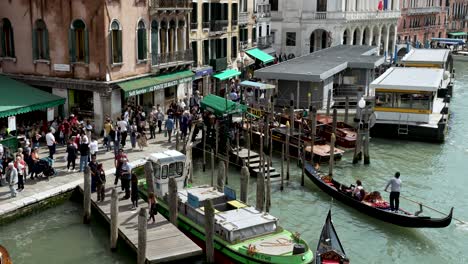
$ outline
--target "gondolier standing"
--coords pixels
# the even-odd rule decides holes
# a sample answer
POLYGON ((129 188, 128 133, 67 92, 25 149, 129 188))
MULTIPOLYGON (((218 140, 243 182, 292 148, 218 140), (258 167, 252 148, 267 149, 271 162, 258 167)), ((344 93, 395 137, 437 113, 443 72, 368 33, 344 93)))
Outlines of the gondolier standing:
POLYGON ((391 186, 390 199, 390 207, 391 211, 398 212, 399 208, 399 199, 401 186, 400 173, 396 171, 394 178, 391 179, 388 183, 385 188, 385 191, 387 191, 388 187, 391 186))

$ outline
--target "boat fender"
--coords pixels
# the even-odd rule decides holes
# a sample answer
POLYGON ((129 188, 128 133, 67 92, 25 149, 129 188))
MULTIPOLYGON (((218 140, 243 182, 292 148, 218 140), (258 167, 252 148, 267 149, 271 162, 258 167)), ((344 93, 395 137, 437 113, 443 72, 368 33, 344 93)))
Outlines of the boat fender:
POLYGON ((293 249, 293 253, 292 253, 293 255, 297 255, 305 253, 305 246, 301 244, 294 244, 293 249))

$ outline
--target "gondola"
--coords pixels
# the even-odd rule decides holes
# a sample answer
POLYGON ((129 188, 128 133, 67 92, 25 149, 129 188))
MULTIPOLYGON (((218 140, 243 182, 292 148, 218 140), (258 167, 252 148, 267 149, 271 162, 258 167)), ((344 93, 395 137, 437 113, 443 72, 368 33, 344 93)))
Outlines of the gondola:
POLYGON ((329 210, 326 220, 322 230, 317 248, 315 260, 315 264, 350 264, 349 260, 346 256, 344 249, 338 237, 332 222, 331 221, 331 210, 329 210))
POLYGON ((351 187, 344 185, 333 179, 322 177, 310 164, 306 164, 305 170, 307 175, 320 189, 336 199, 357 210, 367 215, 389 223, 404 227, 419 228, 440 228, 447 227, 451 223, 453 211, 452 207, 449 214, 443 218, 432 218, 428 216, 420 216, 421 211, 413 214, 400 208, 398 212, 396 213, 390 211, 386 202, 382 203, 374 202, 376 203, 360 201, 351 196, 351 187))

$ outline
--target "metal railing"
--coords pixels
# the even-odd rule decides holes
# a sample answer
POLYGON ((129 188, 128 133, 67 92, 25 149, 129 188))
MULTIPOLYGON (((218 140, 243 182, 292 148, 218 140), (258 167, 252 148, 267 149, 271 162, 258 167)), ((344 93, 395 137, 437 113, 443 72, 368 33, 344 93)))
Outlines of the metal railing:
POLYGON ((407 13, 408 14, 414 15, 417 14, 423 14, 438 13, 442 10, 440 6, 432 6, 430 7, 416 7, 408 8, 407 13))
POLYGON ((210 27, 210 22, 202 22, 202 28, 205 29, 209 29, 210 27))
POLYGON ((261 17, 271 17, 271 5, 269 4, 258 4, 257 7, 257 12, 260 18, 261 17))
POLYGON ((157 56, 152 56, 154 57, 152 58, 157 60, 152 62, 152 66, 161 66, 165 64, 172 64, 180 62, 186 62, 191 63, 193 60, 193 51, 190 49, 186 50, 179 51, 166 53, 157 54, 157 56))
POLYGON ((324 20, 328 19, 345 20, 370 20, 374 19, 395 18, 399 18, 401 14, 400 11, 390 10, 392 11, 357 11, 335 12, 303 12, 303 19, 324 20))
POLYGON ((271 35, 268 36, 260 37, 257 38, 257 46, 260 48, 266 48, 271 47, 271 46, 273 43, 273 36, 271 35))
POLYGON ((242 24, 247 24, 249 21, 249 13, 245 12, 240 12, 239 15, 239 20, 238 18, 239 22, 237 23, 242 24))
POLYGON ((190 24, 190 29, 192 30, 196 30, 198 28, 198 24, 196 21, 195 23, 193 22, 191 23, 190 24))
POLYGON ((227 30, 228 22, 228 20, 215 20, 210 22, 210 31, 213 32, 223 31, 227 30))
POLYGON ((192 8, 192 1, 190 0, 151 0, 150 3, 152 8, 192 8))

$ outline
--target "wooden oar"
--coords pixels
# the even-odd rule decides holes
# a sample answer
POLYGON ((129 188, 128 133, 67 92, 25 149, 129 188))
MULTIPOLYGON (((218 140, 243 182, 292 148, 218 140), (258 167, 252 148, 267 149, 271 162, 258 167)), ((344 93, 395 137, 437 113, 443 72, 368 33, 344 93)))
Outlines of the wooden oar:
MULTIPOLYGON (((404 196, 400 194, 400 197, 404 199, 417 204, 432 210, 439 213, 443 215, 445 215, 447 214, 441 211, 431 207, 423 204, 420 202, 413 200, 410 198, 404 196)), ((452 216, 452 219, 456 220, 463 224, 466 224, 466 221, 463 221, 452 216)), ((389 191, 385 190, 387 193, 391 193, 389 191)))

